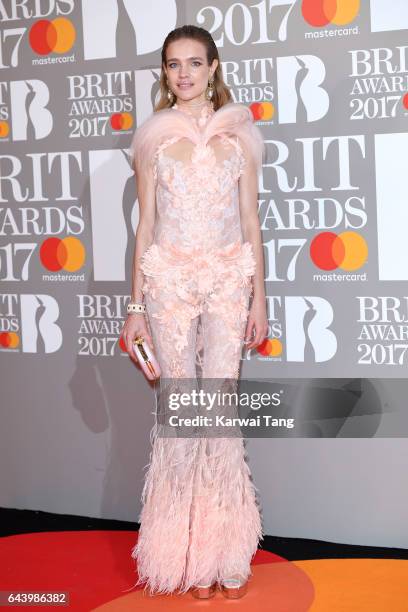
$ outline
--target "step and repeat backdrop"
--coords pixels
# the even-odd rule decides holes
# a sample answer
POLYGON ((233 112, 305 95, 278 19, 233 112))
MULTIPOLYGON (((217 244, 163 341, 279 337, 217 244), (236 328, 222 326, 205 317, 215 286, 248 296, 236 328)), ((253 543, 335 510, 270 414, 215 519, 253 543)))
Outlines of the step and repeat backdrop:
MULTIPOLYGON (((408 3, 404 0, 262 0, 258 2, 155 0, 145 3, 132 0, 0 0, 0 191, 0 348, 7 372, 19 372, 22 382, 34 367, 39 385, 56 378, 77 398, 96 372, 102 373, 103 386, 114 388, 126 377, 123 399, 129 401, 148 384, 131 362, 119 338, 130 292, 135 232, 139 215, 134 174, 130 166, 129 147, 133 131, 152 111, 158 92, 161 47, 167 32, 187 22, 209 29, 219 49, 224 77, 235 101, 248 105, 264 136, 267 150, 259 183, 259 211, 265 254, 265 274, 270 332, 266 341, 255 350, 243 353, 242 376, 269 379, 342 380, 340 387, 359 380, 357 396, 361 398, 368 382, 380 412, 386 396, 388 404, 403 406, 408 389, 405 383, 408 367, 408 131, 408 3)), ((31 387, 22 385, 21 396, 32 402, 31 387)))

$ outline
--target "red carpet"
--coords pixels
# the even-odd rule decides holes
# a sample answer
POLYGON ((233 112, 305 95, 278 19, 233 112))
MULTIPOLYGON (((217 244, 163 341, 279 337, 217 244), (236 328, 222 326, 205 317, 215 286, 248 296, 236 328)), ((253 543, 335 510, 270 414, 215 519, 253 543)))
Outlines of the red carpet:
MULTIPOLYGON (((253 562, 253 571, 247 595, 240 600, 228 601, 219 593, 209 601, 196 601, 189 595, 158 595, 151 597, 141 588, 128 591, 137 580, 134 561, 129 556, 136 539, 135 531, 66 531, 62 532, 41 532, 0 538, 1 590, 56 591, 70 593, 70 610, 87 611, 96 609, 106 611, 165 609, 179 610, 185 608, 210 606, 213 611, 233 605, 242 610, 270 610, 276 612, 300 612, 308 610, 315 612, 383 612, 388 609, 394 612, 406 612, 408 608, 408 561, 389 559, 327 559, 290 562, 268 551, 258 550, 253 562)), ((56 606, 41 606, 41 609, 56 609, 56 606)))

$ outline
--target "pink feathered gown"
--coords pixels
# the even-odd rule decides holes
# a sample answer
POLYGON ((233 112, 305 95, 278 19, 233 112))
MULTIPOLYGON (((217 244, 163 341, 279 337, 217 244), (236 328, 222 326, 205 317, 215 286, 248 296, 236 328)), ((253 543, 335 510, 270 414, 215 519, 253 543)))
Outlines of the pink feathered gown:
MULTIPOLYGON (((251 243, 243 241, 238 200, 246 195, 240 187, 239 178, 247 166, 258 174, 262 165, 263 140, 260 130, 254 123, 251 111, 245 105, 231 102, 214 112, 213 107, 204 107, 199 120, 180 107, 161 110, 152 114, 134 133, 130 149, 137 172, 152 171, 156 192, 156 215, 154 239, 141 258, 148 323, 163 376, 169 379, 196 377, 197 355, 202 354, 200 365, 203 379, 238 379, 241 355, 256 262, 251 243)), ((139 536, 131 554, 137 562, 138 582, 154 593, 186 592, 190 587, 233 577, 245 580, 251 575, 250 563, 262 536, 261 518, 242 437, 196 438, 158 437, 156 423, 151 433, 152 451, 143 489, 139 536)))

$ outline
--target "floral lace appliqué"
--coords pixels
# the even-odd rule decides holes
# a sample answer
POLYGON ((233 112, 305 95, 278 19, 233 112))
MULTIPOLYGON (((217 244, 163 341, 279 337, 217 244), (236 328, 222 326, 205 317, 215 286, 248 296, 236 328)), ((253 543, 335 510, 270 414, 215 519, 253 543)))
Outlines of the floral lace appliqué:
POLYGON ((246 163, 238 140, 223 135, 212 142, 194 144, 189 161, 175 158, 166 151, 179 137, 168 138, 158 148, 154 157, 155 176, 157 180, 156 197, 156 219, 154 240, 142 256, 140 267, 144 274, 143 292, 157 302, 151 316, 159 322, 163 342, 172 344, 174 351, 171 362, 171 376, 185 376, 183 353, 188 345, 192 322, 205 311, 216 316, 223 324, 227 344, 238 352, 247 315, 247 298, 252 289, 251 278, 255 272, 256 263, 251 243, 243 241, 240 219, 238 180, 246 163))

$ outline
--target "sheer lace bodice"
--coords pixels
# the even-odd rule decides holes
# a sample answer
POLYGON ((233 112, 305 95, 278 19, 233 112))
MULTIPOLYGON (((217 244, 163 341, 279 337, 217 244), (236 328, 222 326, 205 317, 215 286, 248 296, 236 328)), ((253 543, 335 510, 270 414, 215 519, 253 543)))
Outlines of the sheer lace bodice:
POLYGON ((231 257, 233 252, 237 257, 240 251, 243 258, 249 264, 248 256, 252 256, 250 243, 243 243, 239 206, 240 194, 239 179, 249 159, 254 161, 254 171, 260 172, 264 145, 261 132, 254 123, 250 108, 238 103, 229 103, 216 110, 205 105, 200 117, 196 118, 176 106, 152 114, 136 131, 132 140, 131 149, 134 164, 141 177, 149 165, 153 170, 156 193, 156 219, 153 243, 145 253, 144 261, 153 266, 152 258, 160 251, 162 257, 178 257, 180 262, 188 255, 231 257))
MULTIPOLYGON (((256 262, 251 242, 244 240, 240 216, 240 197, 254 198, 255 193, 241 193, 239 179, 249 162, 253 171, 260 170, 263 150, 263 139, 259 129, 254 125, 252 115, 248 108, 241 104, 229 103, 215 111, 211 109, 197 119, 178 109, 165 109, 155 113, 138 128, 132 141, 135 167, 140 178, 147 170, 153 174, 155 186, 155 220, 153 241, 141 256, 140 268, 144 275, 142 291, 150 306, 151 318, 160 320, 162 326, 159 342, 174 345, 174 355, 165 368, 174 378, 186 373, 185 359, 182 355, 188 345, 191 322, 206 309, 222 322, 229 336, 224 348, 219 350, 219 358, 231 363, 231 377, 236 375, 237 362, 229 359, 230 352, 238 351, 242 340, 242 326, 247 316, 247 300, 256 268, 256 262), (236 311, 232 320, 228 315, 232 307, 236 311)), ((211 377, 210 370, 206 369, 206 374, 211 377)))
MULTIPOLYGON (((157 187, 156 196, 156 225, 154 241, 163 246, 171 246, 186 252, 206 252, 242 241, 242 237, 239 208, 239 195, 238 180, 245 164, 244 154, 237 137, 229 137, 224 133, 213 136, 206 144, 204 137, 204 130, 193 116, 190 120, 197 123, 201 138, 196 144, 184 137, 176 136, 165 140, 156 150, 154 161, 154 174, 157 187)), ((212 119, 214 110, 207 115, 202 111, 202 126, 212 119)))
POLYGON ((183 294, 185 300, 195 303, 211 292, 219 285, 230 291, 235 285, 248 286, 255 271, 256 264, 251 242, 243 240, 240 212, 240 177, 249 159, 254 160, 253 168, 259 171, 262 163, 263 139, 259 129, 253 123, 251 112, 243 104, 228 103, 216 111, 206 106, 198 119, 178 108, 164 109, 154 114, 137 130, 132 142, 135 165, 140 177, 150 163, 153 172, 156 196, 156 215, 153 242, 142 255, 140 265, 145 277, 143 292, 158 296, 158 287, 170 293, 183 294), (193 295, 193 285, 199 296, 193 295))

